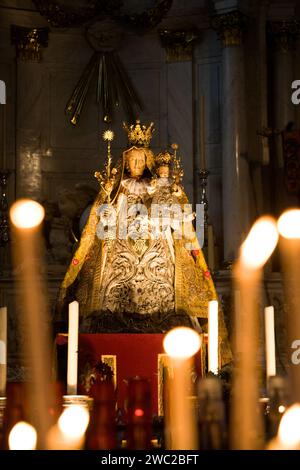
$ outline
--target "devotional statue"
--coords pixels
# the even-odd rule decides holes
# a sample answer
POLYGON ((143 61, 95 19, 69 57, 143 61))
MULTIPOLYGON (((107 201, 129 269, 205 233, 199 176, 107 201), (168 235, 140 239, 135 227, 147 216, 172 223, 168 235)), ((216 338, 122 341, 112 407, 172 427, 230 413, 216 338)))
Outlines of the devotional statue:
MULTIPOLYGON (((154 129, 152 124, 148 127, 142 126, 138 120, 134 125, 124 126, 128 136, 128 147, 113 167, 109 144, 114 134, 107 130, 103 137, 108 141, 108 156, 104 171, 95 174, 100 184, 100 189, 92 207, 75 252, 60 289, 58 306, 61 313, 68 302, 77 299, 80 305, 80 332, 140 332, 151 333, 164 332, 175 326, 187 326, 206 331, 208 314, 208 301, 218 298, 215 287, 198 242, 193 222, 194 216, 182 183, 183 172, 180 161, 177 157, 177 144, 173 145, 174 153, 162 152, 155 156, 149 146, 154 129)), ((232 360, 222 309, 219 308, 220 341, 222 365, 232 360)))

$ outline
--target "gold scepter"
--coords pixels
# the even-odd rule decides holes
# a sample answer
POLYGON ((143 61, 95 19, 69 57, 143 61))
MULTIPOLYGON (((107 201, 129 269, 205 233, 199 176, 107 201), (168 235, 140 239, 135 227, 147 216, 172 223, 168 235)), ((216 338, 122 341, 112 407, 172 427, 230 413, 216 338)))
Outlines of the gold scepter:
MULTIPOLYGON (((101 187, 107 196, 107 203, 111 206, 111 194, 114 187, 115 182, 118 171, 115 167, 111 169, 112 160, 111 149, 111 143, 114 137, 114 134, 112 130, 106 130, 103 134, 103 140, 107 142, 107 157, 106 162, 104 166, 104 170, 101 172, 95 172, 95 176, 97 179, 101 187)), ((108 236, 107 236, 105 245, 103 245, 107 247, 104 250, 101 270, 100 277, 101 282, 102 280, 104 268, 108 254, 110 254, 112 246, 112 239, 111 234, 108 230, 108 236)))
POLYGON ((174 152, 173 155, 173 168, 172 177, 173 181, 172 188, 172 192, 177 193, 178 191, 181 192, 182 190, 182 181, 184 174, 184 173, 181 162, 180 157, 177 156, 178 144, 174 142, 171 146, 174 152))
POLYGON ((107 196, 107 202, 110 203, 111 201, 111 193, 113 189, 116 178, 117 171, 116 167, 111 169, 112 160, 111 149, 111 143, 114 138, 114 134, 112 130, 106 130, 103 134, 103 140, 107 142, 107 157, 103 172, 95 172, 95 176, 99 182, 101 187, 107 196))

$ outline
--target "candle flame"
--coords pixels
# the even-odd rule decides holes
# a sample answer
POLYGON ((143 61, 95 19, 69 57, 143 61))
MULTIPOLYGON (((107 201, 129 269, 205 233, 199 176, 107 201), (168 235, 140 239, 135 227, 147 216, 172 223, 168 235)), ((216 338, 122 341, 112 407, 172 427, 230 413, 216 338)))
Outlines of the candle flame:
POLYGON ((300 239, 300 209, 290 209, 292 210, 285 211, 280 217, 278 221, 278 230, 281 236, 288 239, 300 239))
POLYGON ((65 435, 72 439, 80 439, 84 434, 86 430, 89 423, 89 414, 88 409, 80 405, 71 405, 63 411, 58 421, 58 426, 61 432, 65 435))
POLYGON ((19 421, 10 431, 8 442, 9 440, 9 450, 35 450, 37 441, 37 434, 35 428, 28 423, 23 421, 19 421))
POLYGON ((288 408, 284 414, 281 420, 278 433, 279 438, 284 447, 291 448, 300 447, 300 404, 295 404, 288 408))
POLYGON ((187 359, 191 357, 199 351, 201 344, 201 339, 198 333, 190 328, 186 327, 177 327, 168 332, 165 337, 163 342, 164 350, 170 357, 178 359, 187 359))
POLYGON ((244 266, 249 269, 260 269, 267 261, 276 247, 279 237, 275 219, 269 216, 263 216, 256 221, 252 227, 246 239, 241 247, 241 261, 244 266))
POLYGON ((13 204, 10 210, 10 217, 12 222, 17 228, 28 229, 37 227, 43 220, 45 215, 45 211, 43 207, 37 202, 33 200, 27 199, 21 199, 13 204))

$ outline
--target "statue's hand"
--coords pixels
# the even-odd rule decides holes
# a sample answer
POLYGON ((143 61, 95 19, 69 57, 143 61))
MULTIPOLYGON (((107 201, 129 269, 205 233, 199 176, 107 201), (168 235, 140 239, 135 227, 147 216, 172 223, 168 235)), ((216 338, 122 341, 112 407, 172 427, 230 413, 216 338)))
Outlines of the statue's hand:
POLYGON ((107 181, 109 182, 106 182, 104 186, 104 190, 109 194, 112 192, 113 188, 113 182, 111 181, 107 181))
POLYGON ((151 183, 147 186, 147 190, 148 194, 152 195, 155 191, 157 187, 157 178, 153 178, 150 182, 151 183))

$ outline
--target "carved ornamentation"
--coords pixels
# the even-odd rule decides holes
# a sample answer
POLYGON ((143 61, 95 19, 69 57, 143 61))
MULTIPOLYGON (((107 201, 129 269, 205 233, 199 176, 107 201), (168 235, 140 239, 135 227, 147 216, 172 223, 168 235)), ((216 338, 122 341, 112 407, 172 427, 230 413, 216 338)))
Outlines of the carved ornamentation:
POLYGON ((285 178, 285 182, 287 190, 290 194, 294 194, 297 195, 300 191, 300 130, 295 130, 293 131, 285 131, 282 133, 283 151, 284 158, 285 178))
POLYGON ((49 28, 30 28, 13 25, 11 27, 11 40, 12 44, 16 46, 17 56, 20 60, 27 61, 34 61, 39 62, 42 58, 42 48, 47 47, 48 45, 48 38, 49 28))
POLYGON ((188 61, 192 60, 193 46, 195 42, 199 39, 199 33, 197 29, 189 30, 166 30, 168 29, 159 31, 160 41, 161 41, 162 47, 166 49, 166 54, 167 62, 175 62, 188 61))
POLYGON ((106 16, 110 16, 124 25, 133 29, 138 32, 143 32, 158 25, 162 19, 168 12, 172 4, 172 0, 155 0, 152 7, 140 12, 124 12, 123 0, 90 0, 87 6, 82 6, 82 2, 75 0, 72 6, 66 4, 62 1, 32 0, 38 10, 48 21, 54 27, 74 27, 82 25, 96 17, 101 20, 106 16))
POLYGON ((281 21, 269 21, 267 29, 271 40, 275 48, 283 52, 287 52, 295 49, 297 40, 300 32, 300 21, 296 20, 285 20, 281 21))
POLYGON ((246 24, 246 16, 237 10, 227 13, 213 16, 211 20, 212 27, 216 30, 221 40, 224 47, 236 46, 240 46, 242 44, 242 40, 243 32, 245 28, 246 24))

